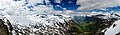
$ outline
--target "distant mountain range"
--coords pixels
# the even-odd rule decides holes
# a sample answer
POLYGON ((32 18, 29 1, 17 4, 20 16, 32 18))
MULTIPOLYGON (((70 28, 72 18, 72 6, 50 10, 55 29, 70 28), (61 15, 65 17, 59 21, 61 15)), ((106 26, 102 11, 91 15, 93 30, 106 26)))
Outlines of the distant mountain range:
MULTIPOLYGON (((56 34, 61 35, 106 35, 110 33, 113 34, 114 35, 120 32, 119 31, 119 30, 116 31, 113 30, 120 29, 116 27, 120 26, 119 25, 119 21, 120 17, 119 12, 110 13, 96 12, 90 12, 92 13, 88 12, 77 12, 79 13, 75 15, 63 14, 33 14, 35 13, 31 14, 29 13, 30 14, 22 15, 1 15, 1 22, 5 22, 0 25, 2 25, 6 27, 1 29, 9 29, 7 30, 3 30, 8 32, 7 33, 17 35, 19 34, 20 35, 20 34, 31 35, 29 34, 36 35, 34 34, 39 35, 45 35, 49 34, 54 35, 56 34), (114 31, 114 32, 111 33, 112 32, 109 32, 109 30, 112 31, 114 31), (115 29, 113 28, 111 27, 115 27, 115 29)), ((6 34, 6 33, 5 31, 4 34, 6 34)), ((4 32, 0 32, 2 33, 4 32)))

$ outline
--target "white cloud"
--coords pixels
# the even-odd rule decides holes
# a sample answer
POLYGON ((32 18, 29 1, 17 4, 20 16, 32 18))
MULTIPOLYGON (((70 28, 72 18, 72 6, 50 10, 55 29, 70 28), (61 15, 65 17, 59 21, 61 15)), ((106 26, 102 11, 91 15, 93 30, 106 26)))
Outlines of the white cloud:
POLYGON ((62 0, 55 0, 55 3, 61 3, 62 0))
POLYGON ((99 9, 103 8, 116 6, 120 5, 120 0, 77 0, 76 4, 77 3, 79 5, 80 5, 82 6, 77 9, 79 10, 88 10, 95 9, 99 9))
POLYGON ((0 0, 0 9, 6 9, 4 11, 9 13, 14 14, 19 12, 29 12, 30 9, 26 6, 31 6, 35 7, 31 9, 38 11, 36 12, 39 12, 50 11, 48 12, 52 11, 52 4, 51 6, 49 5, 50 6, 46 5, 34 6, 36 3, 40 3, 43 4, 43 1, 45 1, 46 4, 49 4, 49 0, 27 0, 29 1, 27 2, 24 0, 19 1, 7 0, 0 0), (25 6, 25 3, 29 3, 27 4, 25 6), (22 10, 23 11, 21 11, 21 10, 22 10))

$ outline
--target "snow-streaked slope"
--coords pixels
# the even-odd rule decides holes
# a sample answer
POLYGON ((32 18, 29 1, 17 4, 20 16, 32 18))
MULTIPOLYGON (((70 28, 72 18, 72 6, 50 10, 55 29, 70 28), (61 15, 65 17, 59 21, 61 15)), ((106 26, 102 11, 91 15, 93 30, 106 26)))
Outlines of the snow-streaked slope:
POLYGON ((117 21, 112 24, 112 26, 110 26, 110 29, 109 27, 105 33, 105 35, 115 35, 120 32, 120 20, 117 21))

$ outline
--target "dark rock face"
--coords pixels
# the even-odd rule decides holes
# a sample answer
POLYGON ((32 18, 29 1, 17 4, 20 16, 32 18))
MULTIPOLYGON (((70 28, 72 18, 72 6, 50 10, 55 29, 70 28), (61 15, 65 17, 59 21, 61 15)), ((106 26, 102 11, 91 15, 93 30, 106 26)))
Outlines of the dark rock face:
POLYGON ((120 32, 116 34, 116 35, 120 35, 120 32))
POLYGON ((0 19, 0 35, 8 35, 8 33, 7 26, 3 24, 5 23, 1 20, 3 19, 0 19))
POLYGON ((12 33, 8 31, 8 29, 7 25, 3 24, 5 23, 1 18, 0 20, 0 35, 12 35, 12 33))

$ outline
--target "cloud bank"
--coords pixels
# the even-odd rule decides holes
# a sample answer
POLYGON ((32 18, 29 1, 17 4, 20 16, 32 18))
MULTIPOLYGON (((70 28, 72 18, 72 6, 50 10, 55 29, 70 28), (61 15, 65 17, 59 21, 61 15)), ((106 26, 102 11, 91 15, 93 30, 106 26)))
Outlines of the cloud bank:
POLYGON ((12 11, 10 12, 15 11, 28 11, 41 12, 48 12, 46 11, 50 12, 56 10, 62 10, 63 12, 64 8, 66 10, 90 10, 99 9, 103 9, 109 7, 111 7, 120 6, 120 0, 21 0, 17 1, 11 0, 0 0, 0 11, 4 11, 2 10, 8 11, 12 11))
POLYGON ((79 10, 88 10, 97 9, 101 9, 109 7, 120 6, 120 0, 77 0, 76 4, 77 3, 79 5, 80 5, 82 6, 77 9, 79 10))

